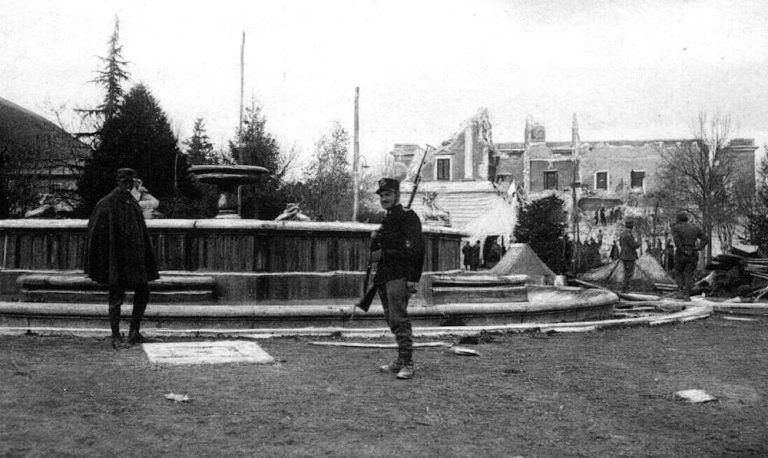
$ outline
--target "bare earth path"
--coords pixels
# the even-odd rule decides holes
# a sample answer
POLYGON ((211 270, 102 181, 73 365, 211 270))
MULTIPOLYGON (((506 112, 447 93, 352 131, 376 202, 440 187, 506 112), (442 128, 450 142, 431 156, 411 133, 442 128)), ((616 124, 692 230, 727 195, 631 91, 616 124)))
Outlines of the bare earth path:
POLYGON ((140 348, 115 352, 105 339, 25 336, 0 338, 0 456, 417 456, 765 456, 768 452, 768 317, 751 322, 728 321, 719 316, 683 325, 610 330, 585 334, 526 334, 488 336, 472 347, 481 357, 458 356, 438 348, 417 350, 417 378, 404 382, 374 371, 377 365, 391 359, 392 350, 319 347, 297 338, 261 341, 261 346, 280 362, 273 365, 227 365, 160 367, 151 365, 140 348), (674 398, 674 391, 699 387, 718 398, 718 402, 691 405, 674 398), (174 403, 163 398, 170 392, 190 395, 192 403, 174 403))

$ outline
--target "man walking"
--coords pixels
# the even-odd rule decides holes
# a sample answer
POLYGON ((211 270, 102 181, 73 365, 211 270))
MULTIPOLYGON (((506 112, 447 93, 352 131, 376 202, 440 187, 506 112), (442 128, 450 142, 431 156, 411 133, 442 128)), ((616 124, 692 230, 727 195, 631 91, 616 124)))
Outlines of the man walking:
POLYGON ((639 258, 636 251, 640 246, 641 244, 638 238, 633 234, 634 222, 630 220, 625 222, 625 229, 619 237, 620 252, 619 257, 623 264, 623 269, 624 275, 621 292, 625 292, 628 291, 630 281, 634 274, 635 266, 635 261, 639 258))
POLYGON ((139 331, 141 321, 150 298, 148 282, 159 278, 154 252, 141 209, 131 192, 139 183, 136 171, 129 168, 117 169, 117 187, 109 194, 96 204, 88 223, 84 270, 87 276, 98 283, 107 286, 109 291, 109 318, 112 335, 112 347, 117 348, 126 348, 119 330, 121 305, 124 303, 126 289, 134 291, 133 309, 128 338, 128 345, 140 343, 144 340, 139 331))
POLYGON ((677 215, 677 223, 672 226, 672 234, 676 251, 674 258, 674 263, 679 291, 682 299, 686 301, 690 300, 691 291, 693 284, 693 275, 698 263, 699 257, 698 252, 704 248, 708 242, 701 229, 688 222, 688 217, 684 212, 677 215))
POLYGON ((423 268, 425 250, 420 219, 412 210, 403 208, 399 202, 400 196, 399 181, 383 177, 378 183, 378 192, 380 199, 380 203, 386 214, 379 230, 373 233, 380 248, 372 253, 371 258, 377 265, 374 282, 383 306, 386 321, 395 337, 398 348, 397 358, 394 362, 380 367, 380 371, 397 373, 397 379, 409 379, 414 376, 412 330, 407 310, 410 294, 415 293, 423 268))

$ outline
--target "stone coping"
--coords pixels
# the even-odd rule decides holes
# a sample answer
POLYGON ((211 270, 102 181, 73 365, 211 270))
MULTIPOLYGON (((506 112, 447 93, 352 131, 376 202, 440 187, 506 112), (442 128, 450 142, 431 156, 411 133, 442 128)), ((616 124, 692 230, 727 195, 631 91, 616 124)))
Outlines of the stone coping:
MULTIPOLYGON (((354 232, 369 233, 378 228, 379 224, 374 224, 351 222, 322 222, 274 221, 247 219, 212 219, 155 219, 147 220, 148 229, 183 230, 231 230, 236 231, 247 230, 319 232, 354 232)), ((89 221, 85 219, 6 219, 0 221, 0 230, 54 230, 59 229, 86 230, 89 221)), ((468 233, 457 229, 431 225, 422 225, 424 233, 465 237, 469 237, 468 233)))
MULTIPOLYGON (((542 332, 590 332, 603 329, 671 324, 680 324, 709 317, 714 312, 711 305, 693 305, 686 303, 679 311, 663 316, 600 320, 579 322, 543 323, 524 323, 472 326, 413 326, 414 338, 432 338, 450 336, 470 336, 485 333, 542 332)), ((316 327, 256 329, 178 329, 146 328, 141 330, 146 337, 183 338, 235 337, 256 339, 309 336, 317 337, 366 338, 392 338, 389 328, 350 328, 338 327, 316 327)), ((31 333, 39 335, 62 336, 101 337, 110 335, 110 331, 106 329, 38 327, 0 327, 0 335, 20 335, 31 333)))

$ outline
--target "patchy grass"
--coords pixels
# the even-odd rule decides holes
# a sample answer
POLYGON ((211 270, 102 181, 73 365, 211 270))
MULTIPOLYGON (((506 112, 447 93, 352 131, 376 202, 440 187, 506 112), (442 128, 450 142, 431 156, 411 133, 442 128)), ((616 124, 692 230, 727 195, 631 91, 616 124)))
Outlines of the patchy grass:
POLYGON ((404 382, 374 369, 394 356, 393 350, 319 347, 299 338, 262 341, 261 345, 280 362, 273 365, 152 366, 140 348, 114 352, 106 339, 47 337, 0 337, 0 455, 47 456, 169 455, 184 456, 591 456, 640 455, 685 456, 768 455, 768 318, 749 323, 716 318, 675 326, 613 330, 584 334, 525 334, 490 336, 471 346, 481 357, 456 356, 443 349, 421 349, 416 352, 417 378, 404 382), (715 403, 688 404, 674 398, 674 391, 698 387, 719 398, 715 403), (194 402, 177 404, 163 398, 169 392, 188 394, 194 402))

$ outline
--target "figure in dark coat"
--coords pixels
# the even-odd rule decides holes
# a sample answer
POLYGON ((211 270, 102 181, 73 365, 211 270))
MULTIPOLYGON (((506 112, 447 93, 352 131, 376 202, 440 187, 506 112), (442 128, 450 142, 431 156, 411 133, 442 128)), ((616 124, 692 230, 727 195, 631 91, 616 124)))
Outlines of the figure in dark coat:
POLYGON ((630 280, 634 274, 636 260, 638 259, 637 250, 641 245, 641 243, 637 237, 633 234, 634 222, 630 220, 625 223, 626 228, 619 237, 620 252, 619 256, 622 261, 624 269, 624 277, 622 287, 622 291, 626 292, 628 289, 630 280))
POLYGON ((130 191, 138 184, 137 173, 132 169, 124 168, 117 171, 117 187, 109 194, 97 203, 88 223, 84 270, 87 276, 99 283, 108 287, 109 293, 109 317, 112 334, 112 345, 116 348, 124 347, 119 328, 121 306, 124 301, 126 290, 134 290, 133 310, 128 339, 130 345, 144 341, 139 331, 141 321, 150 297, 148 282, 159 278, 157 265, 151 241, 141 209, 130 191))
POLYGON ((470 270, 471 266, 472 248, 469 241, 466 241, 462 248, 463 264, 466 270, 470 270))
POLYGON ((679 291, 682 299, 688 301, 690 298, 694 274, 699 258, 699 252, 709 243, 701 229, 688 222, 688 216, 684 213, 677 214, 677 223, 672 226, 672 234, 676 251, 674 258, 674 262, 679 291))
POLYGON ((380 367, 380 371, 397 373, 397 379, 409 379, 414 376, 412 330, 411 322, 407 310, 410 295, 416 292, 416 288, 422 273, 425 251, 421 222, 417 214, 410 209, 404 209, 399 203, 400 193, 398 180, 383 177, 379 182, 378 192, 380 199, 380 203, 386 214, 379 230, 375 231, 374 237, 379 248, 371 253, 371 260, 378 263, 373 280, 380 298, 388 326, 394 335, 398 348, 397 358, 394 362, 380 367))
POLYGON ((480 257, 481 247, 480 242, 478 239, 475 244, 471 248, 471 252, 470 267, 472 271, 477 271, 480 265, 480 257))

